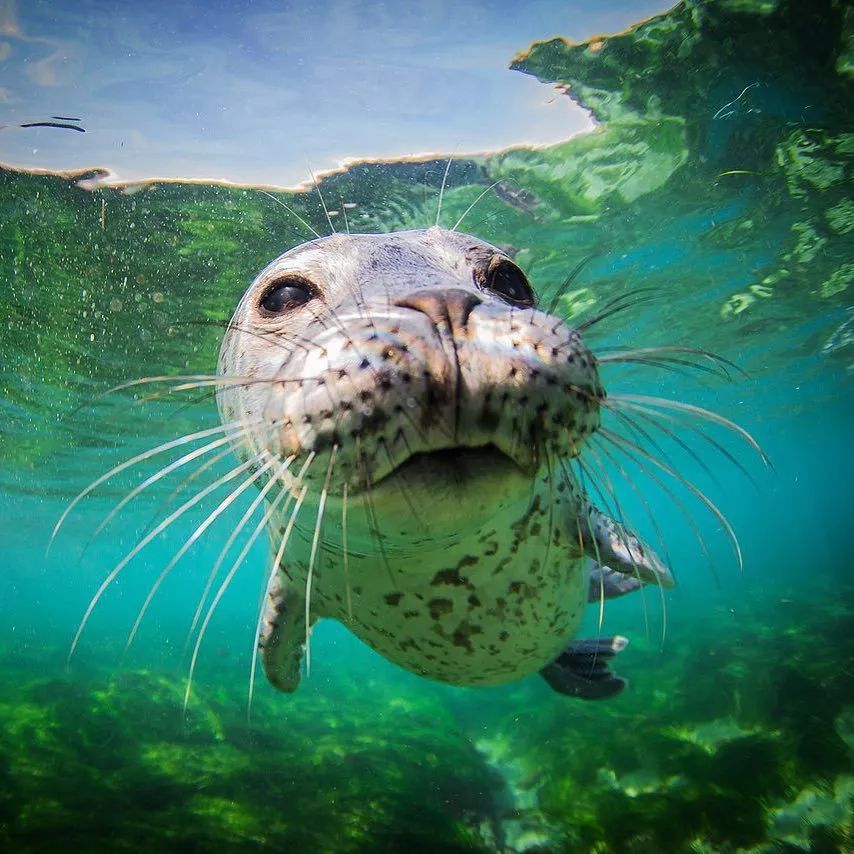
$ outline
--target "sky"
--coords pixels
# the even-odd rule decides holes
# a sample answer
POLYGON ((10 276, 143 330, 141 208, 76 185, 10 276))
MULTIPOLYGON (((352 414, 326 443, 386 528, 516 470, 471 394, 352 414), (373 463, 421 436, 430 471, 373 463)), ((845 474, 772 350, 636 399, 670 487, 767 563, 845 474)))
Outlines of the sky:
POLYGON ((0 0, 0 162, 16 166, 57 170, 106 167, 116 179, 130 181, 158 177, 227 180, 242 184, 292 186, 355 158, 396 158, 427 153, 462 155, 519 145, 555 143, 592 127, 588 114, 552 87, 508 68, 510 60, 533 41, 560 34, 576 41, 619 30, 672 4, 662 0, 422 0, 418 3, 341 0, 296 3, 285 0, 0 0), (49 120, 56 115, 79 118, 87 133, 51 128, 19 128, 20 123, 49 120))

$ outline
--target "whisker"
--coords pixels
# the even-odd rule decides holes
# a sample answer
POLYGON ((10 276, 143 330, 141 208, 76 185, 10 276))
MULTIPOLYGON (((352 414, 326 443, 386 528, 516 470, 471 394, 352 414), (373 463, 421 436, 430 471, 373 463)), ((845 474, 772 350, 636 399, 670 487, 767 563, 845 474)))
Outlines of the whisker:
POLYGON ((436 216, 434 225, 439 227, 444 193, 450 168, 453 160, 453 155, 451 155, 448 160, 447 164, 445 168, 440 188, 436 216))
POLYGON ((576 331, 580 333, 619 312, 653 301, 658 295, 655 288, 645 287, 631 290, 610 300, 602 307, 598 313, 575 327, 576 331))
POLYGON ((322 237, 308 222, 289 206, 271 193, 265 190, 258 190, 264 195, 268 197, 285 209, 292 215, 314 235, 317 239, 322 239, 322 237))
POLYGON ((357 435, 355 439, 355 461, 359 476, 365 488, 365 507, 368 518, 368 527, 376 542, 392 584, 396 584, 394 577, 382 539, 373 503, 372 490, 369 474, 365 465, 361 449, 361 437, 357 435))
POLYGON ((305 637, 306 659, 306 676, 310 675, 311 656, 310 651, 310 633, 311 629, 310 614, 312 583, 321 529, 322 526, 331 477, 338 446, 334 443, 331 450, 325 479, 319 501, 310 554, 306 583, 305 608, 305 637))
POLYGON ((646 497, 616 458, 605 448, 600 444, 595 445, 591 442, 587 447, 587 451, 598 461, 600 469, 603 469, 599 456, 600 452, 617 471, 641 502, 652 527, 656 534, 657 544, 663 555, 665 565, 673 576, 672 560, 671 560, 663 533, 646 497))
POLYGON ((704 471, 711 481, 718 484, 718 478, 711 468, 707 465, 700 455, 675 433, 656 421, 650 415, 624 405, 616 407, 606 406, 619 420, 632 428, 657 451, 662 458, 671 463, 661 447, 648 432, 639 425, 637 419, 641 419, 663 433, 693 459, 696 464, 704 471), (627 409, 633 413, 634 417, 629 417, 627 409))
MULTIPOLYGON (((133 642, 145 615, 153 599, 163 582, 183 556, 211 525, 235 500, 261 477, 271 467, 269 463, 241 483, 199 524, 165 566, 151 588, 142 605, 127 639, 125 649, 129 649, 133 642)), ((280 476, 295 457, 290 455, 286 460, 280 476)))
POLYGON ((639 366, 657 368, 682 376, 692 376, 694 372, 701 372, 722 380, 731 381, 731 376, 720 367, 712 367, 685 359, 681 359, 674 356, 663 356, 658 358, 637 356, 637 357, 618 358, 606 360, 605 364, 639 366))
MULTIPOLYGON (((251 660, 247 708, 247 723, 251 722, 251 709, 254 692, 258 653, 265 609, 265 601, 266 593, 279 570, 290 535, 308 490, 308 484, 303 485, 283 534, 277 551, 274 557, 272 569, 267 579, 267 583, 264 589, 255 635, 251 660)), ((306 465, 301 472, 300 477, 305 473, 306 465)))
POLYGON ((183 711, 186 716, 196 664, 201 646, 208 627, 219 603, 227 590, 237 571, 257 538, 277 509, 282 499, 289 494, 285 485, 280 483, 278 479, 290 463, 290 459, 282 463, 282 468, 264 487, 261 492, 263 497, 271 484, 277 484, 281 487, 276 497, 271 501, 270 505, 246 542, 224 578, 216 594, 213 599, 200 628, 193 651, 188 674, 183 705, 183 711))
POLYGON ((352 622, 353 617, 352 606, 352 600, 349 573, 349 556, 347 540, 347 510, 348 488, 349 484, 345 481, 343 485, 342 494, 342 549, 345 583, 345 587, 348 621, 352 622))
MULTIPOLYGON (((634 574, 638 581, 642 581, 639 569, 635 560, 629 540, 631 535, 627 517, 623 510, 616 493, 614 485, 594 448, 588 447, 588 453, 597 460, 599 473, 605 482, 608 491, 612 499, 616 517, 620 524, 617 530, 632 564, 634 574)), ((667 605, 663 585, 657 584, 661 608, 662 620, 661 647, 663 648, 667 633, 667 605)), ((648 627, 648 618, 646 612, 645 583, 640 588, 644 611, 644 622, 648 627)), ((653 522, 656 533, 660 531, 657 524, 653 522)), ((640 538, 635 534, 636 539, 640 542, 640 538)))
POLYGON ((451 229, 451 231, 455 231, 461 224, 465 218, 484 196, 492 190, 496 186, 502 182, 499 180, 485 188, 465 210, 451 229))
MULTIPOLYGON (((223 545, 209 574, 198 603, 187 637, 185 644, 186 649, 200 619, 208 595, 229 550, 269 491, 277 481, 278 477, 271 477, 251 502, 223 545)), ((253 483, 263 476, 276 463, 278 459, 272 458, 259 471, 253 474, 253 483)), ((286 470, 292 457, 288 457, 283 465, 282 473, 286 470)))
POLYGON ((138 463, 182 445, 223 432, 243 427, 243 423, 237 420, 178 437, 139 454, 119 464, 97 478, 75 496, 62 513, 51 534, 46 551, 46 557, 59 531, 70 514, 79 503, 101 485, 116 475, 138 463))
POLYGON ((137 554, 157 536, 164 531, 187 511, 220 486, 254 464, 261 455, 239 465, 189 499, 141 539, 106 576, 92 598, 75 633, 68 655, 68 661, 72 658, 83 632, 94 609, 106 590, 120 573, 137 554))
POLYGON ((743 571, 743 559, 741 549, 737 538, 729 522, 719 509, 699 488, 668 465, 664 463, 632 441, 609 430, 601 427, 600 435, 611 440, 616 445, 630 448, 679 482, 702 502, 713 514, 724 528, 733 547, 738 563, 739 569, 743 571))
MULTIPOLYGON (((673 431, 663 425, 659 420, 665 420, 673 424, 689 430, 709 444, 723 456, 745 476, 754 487, 758 489, 756 481, 747 469, 734 455, 715 439, 695 424, 684 422, 677 417, 666 411, 655 410, 638 404, 629 404, 624 402, 619 405, 642 418, 684 447, 673 431)), ((696 455, 689 450, 690 455, 696 459, 696 455)))
POLYGON ((72 418, 81 410, 96 403, 108 396, 140 385, 167 382, 207 382, 212 385, 219 383, 239 383, 245 381, 251 381, 255 378, 241 377, 221 377, 211 374, 194 374, 192 375, 158 375, 139 378, 121 383, 85 400, 72 409, 64 418, 72 418))
POLYGON ((603 355, 597 355, 597 361, 601 363, 626 361, 638 358, 678 355, 702 357, 720 368, 728 379, 730 369, 745 378, 749 375, 735 363, 715 353, 699 348, 683 346, 661 346, 620 350, 613 348, 603 348, 603 355))
MULTIPOLYGON (((719 585, 720 581, 714 564, 711 559, 708 549, 689 509, 676 493, 659 477, 657 473, 629 450, 625 448, 618 449, 647 477, 655 483, 679 511, 691 530, 710 568, 715 582, 719 585)), ((614 464, 626 482, 637 494, 641 494, 630 475, 608 451, 595 436, 590 442, 614 464)), ((663 536, 659 533, 663 545, 663 536)), ((643 500, 649 511, 648 504, 643 500)))
POLYGON ((313 183, 319 197, 324 213, 332 234, 336 234, 337 233, 331 220, 328 209, 321 191, 318 182, 314 173, 309 166, 309 172, 312 178, 313 183))
POLYGON ((589 255, 580 260, 562 283, 557 289, 550 302, 546 312, 552 315, 560 299, 566 292, 568 288, 577 278, 583 269, 589 262, 593 256, 589 255))
MULTIPOLYGON (((609 492, 614 509, 612 510, 605 498, 602 489, 580 458, 576 458, 575 462, 581 472, 586 472, 588 479, 593 483, 597 493, 608 508, 609 515, 617 516, 623 527, 622 531, 618 526, 617 533, 627 552, 636 578, 641 581, 640 571, 635 561, 622 516, 622 511, 617 500, 613 487, 608 480, 610 488, 609 492)), ((649 610, 646 598, 645 585, 641 584, 639 589, 641 597, 645 636, 648 640, 651 635, 650 629, 649 610)), ((598 546, 597 549, 597 563, 601 563, 598 558, 598 546)), ((594 536, 594 545, 596 545, 596 540, 594 536)), ((604 476, 605 472, 599 472, 604 476)))
POLYGON ((695 405, 654 396, 631 394, 613 394, 609 396, 611 402, 637 404, 666 409, 687 413, 719 425, 736 433, 749 444, 769 468, 773 468, 770 460, 755 439, 749 432, 732 421, 712 411, 695 405))
POLYGON ((172 504, 173 500, 185 489, 212 467, 234 451, 231 447, 228 447, 207 460, 196 468, 187 476, 171 491, 169 495, 160 502, 142 531, 143 534, 147 533, 160 517, 164 509, 172 504))
POLYGON ((185 465, 217 448, 230 443, 238 436, 242 435, 245 431, 241 430, 219 438, 202 446, 184 455, 165 466, 144 480, 119 501, 97 526, 84 547, 84 552, 103 530, 127 504, 135 498, 147 488, 185 465))

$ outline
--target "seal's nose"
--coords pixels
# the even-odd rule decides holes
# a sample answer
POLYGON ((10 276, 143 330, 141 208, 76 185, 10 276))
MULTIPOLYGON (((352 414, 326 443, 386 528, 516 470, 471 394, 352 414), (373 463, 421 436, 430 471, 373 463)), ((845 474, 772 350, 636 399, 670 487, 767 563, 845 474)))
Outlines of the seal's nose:
POLYGON ((395 300, 396 306, 410 308, 427 315, 436 327, 440 329, 444 326, 451 331, 465 328, 471 313, 482 301, 475 293, 459 288, 446 288, 442 289, 422 289, 395 300))

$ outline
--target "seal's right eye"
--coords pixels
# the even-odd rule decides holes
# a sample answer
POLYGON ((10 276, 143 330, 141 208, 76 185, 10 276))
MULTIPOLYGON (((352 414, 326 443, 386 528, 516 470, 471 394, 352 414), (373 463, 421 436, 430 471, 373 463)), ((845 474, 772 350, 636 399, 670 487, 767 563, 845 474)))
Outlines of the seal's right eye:
POLYGON ((261 299, 259 305, 264 312, 272 315, 279 314, 297 308, 311 300, 315 293, 314 288, 308 283, 301 279, 295 278, 289 278, 275 282, 271 285, 261 299))

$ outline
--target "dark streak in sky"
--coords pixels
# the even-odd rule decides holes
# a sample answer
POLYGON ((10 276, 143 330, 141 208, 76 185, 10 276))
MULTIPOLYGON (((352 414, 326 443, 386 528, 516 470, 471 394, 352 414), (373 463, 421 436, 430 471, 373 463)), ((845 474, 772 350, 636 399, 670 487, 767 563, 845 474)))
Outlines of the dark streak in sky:
POLYGON ((67 129, 85 133, 85 129, 79 126, 60 122, 45 121, 41 122, 33 122, 21 124, 20 127, 24 128, 37 127, 49 127, 67 129))

